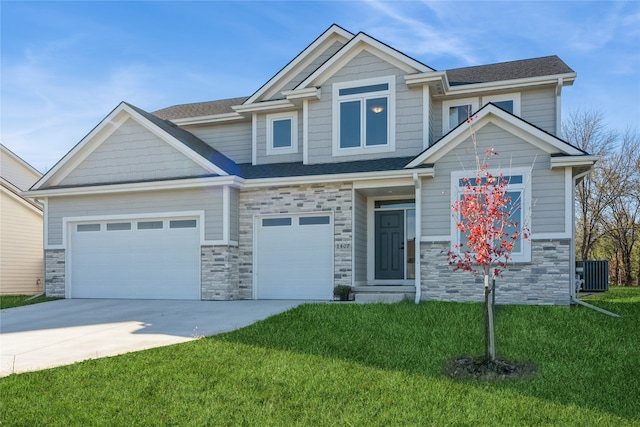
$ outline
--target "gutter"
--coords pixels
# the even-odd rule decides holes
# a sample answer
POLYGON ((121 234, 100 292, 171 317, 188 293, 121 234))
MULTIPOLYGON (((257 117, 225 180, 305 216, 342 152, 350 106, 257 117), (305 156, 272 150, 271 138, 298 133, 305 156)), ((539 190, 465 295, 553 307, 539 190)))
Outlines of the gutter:
MULTIPOLYGON (((583 306, 594 310, 609 316, 617 318, 620 318, 621 316, 603 309, 587 303, 578 299, 577 294, 575 275, 575 272, 570 275, 570 297, 571 303, 583 306)), ((570 264, 575 269, 576 258, 575 241, 575 219, 572 222, 572 242, 570 254, 570 264)), ((574 188, 573 197, 575 198, 575 189, 577 180, 589 174, 592 170, 588 170, 573 177, 572 180, 573 190, 574 188)), ((575 200, 572 201, 573 219, 575 216, 575 200)))

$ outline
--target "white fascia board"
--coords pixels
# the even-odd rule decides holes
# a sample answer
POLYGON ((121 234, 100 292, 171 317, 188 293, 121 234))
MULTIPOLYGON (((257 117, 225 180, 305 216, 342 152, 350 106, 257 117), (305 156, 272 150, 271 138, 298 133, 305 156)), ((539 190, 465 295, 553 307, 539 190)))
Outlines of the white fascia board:
POLYGON ((2 156, 7 156, 13 159, 13 160, 21 165, 31 173, 32 173, 35 179, 40 179, 43 174, 28 163, 19 156, 11 151, 11 150, 0 143, 0 151, 2 152, 2 156))
POLYGON ((231 107, 239 114, 269 111, 274 111, 293 108, 296 106, 292 102, 287 99, 278 100, 261 102, 255 104, 245 104, 231 107))
POLYGON ((587 155, 577 155, 575 156, 569 156, 551 157, 551 168, 575 167, 578 166, 591 166, 595 164, 600 158, 599 156, 587 155))
POLYGON ((449 86, 447 76, 445 71, 432 71, 434 72, 421 73, 405 75, 404 77, 406 85, 409 87, 413 87, 438 84, 442 86, 443 89, 447 89, 449 86))
POLYGON ((219 167, 197 153, 150 121, 136 111, 125 105, 125 108, 132 118, 136 120, 144 126, 148 130, 167 143, 204 169, 212 173, 223 176, 229 174, 219 167))
POLYGON ((292 77, 303 69, 317 58, 332 43, 339 41, 345 43, 352 39, 354 35, 336 25, 333 25, 327 30, 310 45, 273 77, 261 88, 245 102, 245 105, 249 105, 264 97, 268 98, 279 92, 286 84, 290 80, 285 77, 291 76, 292 77))
POLYGON ((43 206, 34 201, 25 198, 20 195, 20 193, 13 191, 4 185, 0 185, 0 191, 23 206, 27 208, 40 215, 44 214, 43 213, 43 206))
POLYGON ((294 176, 290 177, 265 178, 246 180, 244 187, 249 188, 276 186, 299 185, 323 183, 343 182, 348 181, 353 182, 370 180, 375 179, 413 177, 413 174, 417 172, 420 177, 433 177, 433 168, 422 168, 418 171, 414 170, 402 170, 339 174, 325 175, 294 176))
POLYGON ((374 55, 377 56, 408 73, 423 73, 435 71, 415 60, 395 50, 363 33, 359 33, 358 35, 348 42, 346 46, 344 47, 298 85, 295 89, 319 86, 321 85, 332 76, 359 53, 365 50, 374 55))
POLYGON ((247 118, 236 112, 231 113, 226 113, 213 115, 194 117, 185 118, 169 120, 173 123, 179 126, 190 125, 202 124, 217 123, 235 121, 240 120, 244 120, 247 118))
POLYGON ((304 88, 296 90, 286 91, 281 92, 287 99, 291 101, 296 100, 306 100, 310 99, 321 100, 320 89, 315 87, 310 87, 308 88, 304 88))
POLYGON ((97 146, 114 132, 126 119, 125 115, 121 114, 127 105, 123 102, 117 107, 77 144, 37 182, 31 189, 36 190, 46 184, 55 185, 63 179, 80 163, 93 151, 86 146, 97 146))
POLYGON ((87 195, 150 191, 161 190, 171 190, 189 188, 196 188, 210 186, 228 186, 238 188, 243 186, 244 179, 233 176, 215 176, 217 177, 196 178, 150 182, 96 185, 94 186, 81 187, 61 188, 38 190, 32 190, 21 193, 23 197, 35 198, 61 196, 87 195))
MULTIPOLYGON (((584 157, 584 153, 559 139, 492 105, 485 105, 473 121, 473 130, 477 132, 488 123, 492 123, 542 150, 552 154, 559 152, 572 156, 584 157)), ((423 163, 433 163, 470 136, 469 126, 460 125, 452 131, 436 144, 426 150, 408 164, 407 168, 416 167, 423 163)))
POLYGON ((514 90, 532 86, 537 86, 550 85, 557 86, 560 80, 563 86, 572 85, 576 77, 576 73, 567 73, 565 74, 519 79, 508 80, 492 82, 467 84, 456 86, 451 86, 447 85, 445 89, 445 95, 450 95, 473 94, 483 90, 514 90))

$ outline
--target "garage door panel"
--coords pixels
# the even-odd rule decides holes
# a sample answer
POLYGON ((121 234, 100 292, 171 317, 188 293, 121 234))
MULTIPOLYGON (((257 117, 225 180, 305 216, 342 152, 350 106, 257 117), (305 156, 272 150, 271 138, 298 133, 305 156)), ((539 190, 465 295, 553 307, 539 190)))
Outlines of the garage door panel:
POLYGON ((262 220, 258 220, 256 284, 258 299, 306 299, 325 300, 331 298, 333 285, 333 228, 329 215, 317 215, 311 221, 320 220, 321 224, 303 225, 300 219, 309 217, 293 215, 270 221, 270 224, 287 224, 275 226, 265 226, 262 220))
POLYGON ((167 228, 168 220, 161 221, 155 220, 156 226, 161 223, 162 229, 139 229, 135 221, 131 221, 130 230, 108 230, 105 221, 99 231, 78 232, 72 225, 71 254, 71 297, 76 298, 121 298, 144 299, 200 299, 200 251, 199 228, 167 228))

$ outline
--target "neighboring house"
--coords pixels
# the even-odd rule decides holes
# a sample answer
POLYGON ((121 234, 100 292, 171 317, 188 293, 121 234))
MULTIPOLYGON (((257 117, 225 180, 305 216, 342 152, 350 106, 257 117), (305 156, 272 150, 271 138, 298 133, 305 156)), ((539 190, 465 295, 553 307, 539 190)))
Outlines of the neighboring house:
POLYGON ((30 295, 43 291, 43 209, 40 204, 20 195, 21 192, 27 190, 42 177, 42 174, 4 146, 0 144, 0 294, 17 294, 30 295))
POLYGON ((469 126, 464 120, 473 112, 475 133, 482 150, 492 145, 500 154, 493 165, 512 177, 510 191, 522 197, 521 215, 531 230, 531 239, 518 242, 513 264, 498 283, 497 302, 569 305, 574 282, 574 186, 597 159, 559 138, 562 88, 572 85, 577 74, 556 56, 450 70, 437 71, 363 33, 353 34, 334 24, 250 97, 174 106, 150 114, 123 101, 26 194, 45 202, 45 278, 47 295, 73 298, 260 299, 331 299, 335 284, 356 286, 357 300, 402 298, 477 301, 482 299, 482 283, 466 274, 451 272, 445 255, 459 239, 451 209, 460 178, 474 169, 469 126))

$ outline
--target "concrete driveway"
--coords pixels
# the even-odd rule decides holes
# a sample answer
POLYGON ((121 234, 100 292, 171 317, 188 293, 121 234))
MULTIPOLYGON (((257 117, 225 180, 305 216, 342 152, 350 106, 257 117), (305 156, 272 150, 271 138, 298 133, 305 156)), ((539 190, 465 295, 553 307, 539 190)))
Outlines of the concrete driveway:
POLYGON ((105 300, 70 299, 0 310, 0 376, 70 364, 84 360, 117 355, 129 352, 179 343, 240 328, 300 305, 303 301, 268 301, 264 300, 220 301, 105 300))

